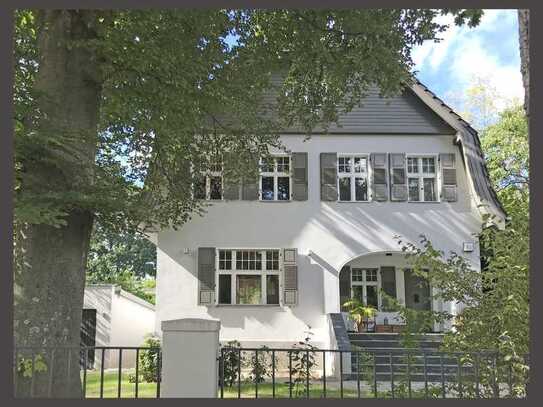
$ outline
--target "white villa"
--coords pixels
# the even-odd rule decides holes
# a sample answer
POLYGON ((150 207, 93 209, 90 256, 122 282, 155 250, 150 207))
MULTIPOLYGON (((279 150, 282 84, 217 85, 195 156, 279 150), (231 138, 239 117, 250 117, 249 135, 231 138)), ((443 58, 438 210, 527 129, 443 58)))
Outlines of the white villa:
MULTIPOLYGON (((395 313, 388 312, 381 295, 381 289, 409 307, 417 309, 447 310, 456 315, 462 305, 431 300, 432 288, 411 273, 395 236, 401 236, 403 241, 418 243, 423 233, 440 250, 457 252, 469 260, 475 270, 480 270, 478 238, 485 214, 493 215, 499 227, 506 217, 490 184, 476 131, 424 86, 417 81, 397 97, 383 100, 375 90, 325 133, 315 131, 307 141, 305 133, 293 129, 283 132, 280 139, 290 152, 276 154, 274 161, 262 163, 258 183, 225 186, 220 172, 208 175, 202 197, 213 202, 204 217, 195 217, 179 230, 163 229, 150 237, 157 246, 156 332, 160 332, 162 320, 200 317, 220 319, 220 341, 239 340, 243 346, 261 346, 288 347, 304 338, 304 332, 311 329, 315 346, 326 348, 338 346, 332 315, 339 315, 345 301, 354 296, 377 308, 376 326, 402 324, 395 313)), ((439 332, 449 328, 435 325, 434 331, 439 332)))

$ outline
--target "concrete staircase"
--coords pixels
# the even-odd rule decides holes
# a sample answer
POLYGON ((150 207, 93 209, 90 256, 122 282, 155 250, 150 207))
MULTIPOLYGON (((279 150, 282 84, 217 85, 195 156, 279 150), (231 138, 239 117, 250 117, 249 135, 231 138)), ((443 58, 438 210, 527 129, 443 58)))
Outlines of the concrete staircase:
MULTIPOLYGON (((441 382, 442 379, 448 381, 454 380, 458 374, 458 367, 456 357, 440 355, 437 351, 443 338, 443 334, 425 334, 418 338, 420 352, 416 350, 410 353, 401 344, 399 334, 395 333, 348 333, 352 351, 358 350, 362 353, 351 352, 351 374, 347 375, 346 379, 356 379, 359 373, 362 380, 373 380, 374 371, 377 381, 389 381, 393 378, 396 382, 409 373, 412 382, 441 382), (411 357, 407 357, 408 353, 411 357)), ((472 369, 464 367, 460 375, 470 375, 472 369)))

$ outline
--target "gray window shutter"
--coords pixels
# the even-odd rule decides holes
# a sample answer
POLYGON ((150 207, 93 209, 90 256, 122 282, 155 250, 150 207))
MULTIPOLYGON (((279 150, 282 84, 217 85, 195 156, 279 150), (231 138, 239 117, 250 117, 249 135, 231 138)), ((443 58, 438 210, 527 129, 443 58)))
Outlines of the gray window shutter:
POLYGON ((406 157, 405 153, 392 153, 389 155, 390 169, 390 180, 391 190, 390 201, 407 201, 407 188, 406 165, 406 157))
POLYGON ((257 200, 258 198, 258 180, 255 178, 249 177, 245 177, 242 181, 242 200, 257 200))
POLYGON ((297 304, 298 300, 298 278, 297 255, 297 250, 294 248, 283 249, 284 280, 284 304, 289 306, 293 306, 297 304))
POLYGON ((223 178, 224 182, 223 194, 225 200, 239 200, 240 196, 240 183, 232 180, 230 180, 225 177, 223 178))
POLYGON ((198 250, 198 303, 204 305, 210 305, 214 303, 215 281, 215 248, 201 247, 198 250))
POLYGON ((237 156, 227 151, 224 156, 223 165, 223 198, 226 200, 240 200, 240 195, 241 181, 237 175, 233 170, 233 167, 235 164, 237 156))
POLYGON ((320 153, 320 167, 321 189, 321 201, 337 201, 338 197, 337 186, 337 153, 320 153))
POLYGON ((340 303, 340 308, 342 312, 348 311, 343 304, 351 299, 351 271, 350 266, 344 266, 341 270, 339 276, 340 303))
POLYGON ((441 168, 442 182, 442 189, 441 196, 443 201, 452 202, 457 201, 457 180, 455 164, 455 154, 451 153, 439 153, 439 159, 441 168))
POLYGON ((293 200, 303 201, 308 199, 308 153, 293 153, 291 158, 292 162, 293 174, 293 200))
MULTIPOLYGON (((395 267, 386 267, 384 266, 380 268, 381 278, 381 287, 385 294, 394 298, 397 298, 396 288, 395 267)), ((392 308, 391 304, 388 304, 385 298, 383 298, 382 305, 383 311, 389 310, 393 309, 392 308)))
POLYGON ((372 153, 370 156, 370 163, 372 167, 373 178, 372 181, 373 201, 387 201, 388 197, 387 170, 387 153, 372 153))

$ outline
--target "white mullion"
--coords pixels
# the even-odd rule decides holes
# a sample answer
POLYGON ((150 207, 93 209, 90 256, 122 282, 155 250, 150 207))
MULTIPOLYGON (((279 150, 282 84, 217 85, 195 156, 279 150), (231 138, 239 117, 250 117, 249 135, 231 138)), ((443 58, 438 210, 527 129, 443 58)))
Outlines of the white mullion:
POLYGON ((261 255, 261 266, 262 266, 260 271, 261 279, 261 304, 267 304, 267 298, 266 293, 267 288, 266 286, 267 284, 265 270, 267 269, 266 266, 266 252, 267 251, 264 250, 260 251, 261 255))
MULTIPOLYGON (((214 301, 215 305, 219 305, 219 280, 220 270, 219 266, 220 262, 220 250, 216 248, 215 251, 215 263, 216 261, 215 268, 216 271, 215 276, 215 296, 214 301)), ((198 295, 200 295, 199 292, 198 295)))
POLYGON ((277 186, 278 180, 277 176, 278 170, 278 161, 277 157, 274 157, 273 160, 273 185, 274 195, 273 199, 274 201, 278 200, 278 184, 277 186))
POLYGON ((423 158, 421 157, 419 158, 420 166, 419 173, 420 191, 421 197, 420 195, 420 200, 421 202, 425 202, 424 197, 424 175, 423 162, 423 158))
POLYGON ((350 175, 351 181, 351 186, 350 184, 351 190, 351 202, 356 201, 355 186, 356 177, 355 170, 355 156, 351 156, 350 158, 349 156, 350 161, 351 177, 350 175))
POLYGON ((231 287, 231 304, 237 304, 237 269, 236 265, 237 259, 237 251, 233 249, 232 254, 232 266, 231 287))

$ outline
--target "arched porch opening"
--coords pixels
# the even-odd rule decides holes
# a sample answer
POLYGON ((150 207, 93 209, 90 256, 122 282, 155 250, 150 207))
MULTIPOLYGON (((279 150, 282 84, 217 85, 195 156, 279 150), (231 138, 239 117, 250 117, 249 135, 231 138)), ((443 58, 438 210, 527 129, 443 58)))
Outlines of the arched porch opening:
MULTIPOLYGON (((346 316, 348 311, 344 306, 345 302, 354 298, 359 300, 365 304, 376 308, 377 312, 374 320, 370 322, 368 329, 377 332, 399 332, 405 324, 398 312, 394 311, 393 302, 388 300, 389 296, 409 308, 417 310, 443 310, 441 301, 434 300, 432 296, 432 289, 426 280, 412 273, 410 265, 404 253, 400 251, 385 251, 365 254, 352 258, 341 267, 339 275, 339 306, 342 313, 346 316)), ((355 329, 353 324, 347 321, 348 326, 351 330, 355 329)), ((441 331, 441 326, 435 326, 433 331, 441 331)))

